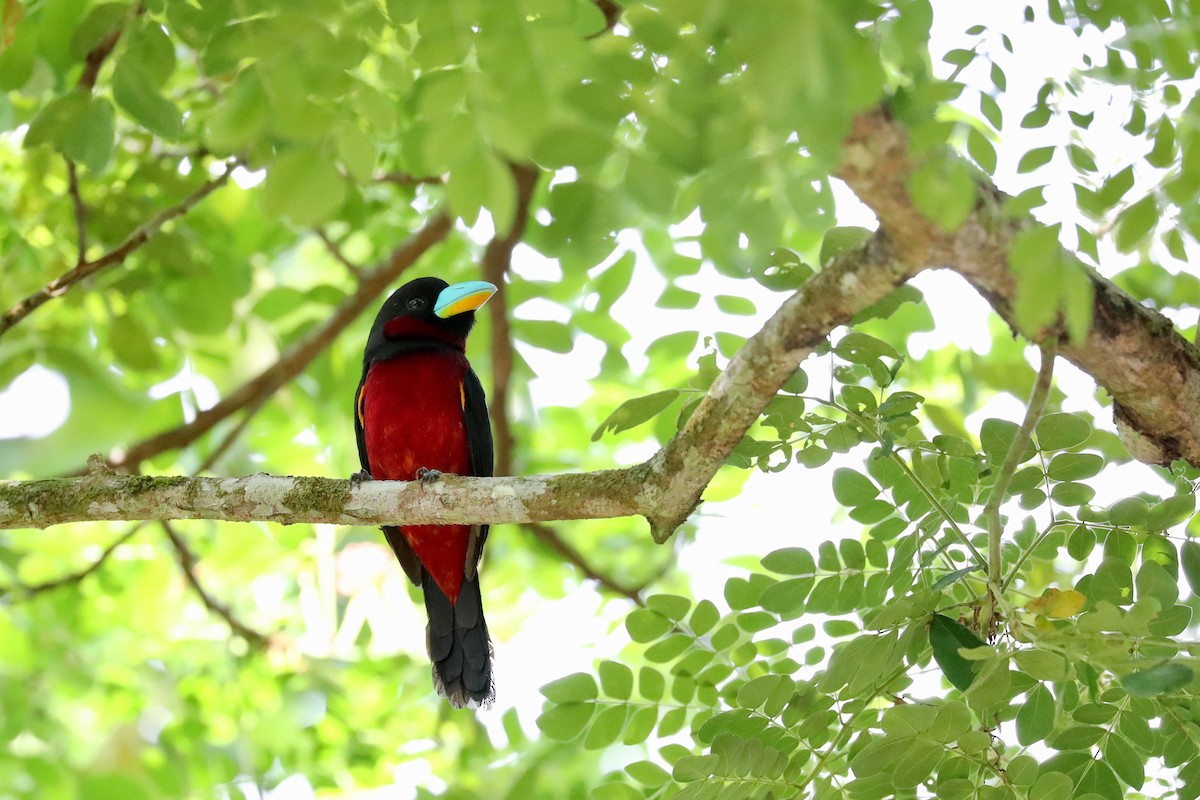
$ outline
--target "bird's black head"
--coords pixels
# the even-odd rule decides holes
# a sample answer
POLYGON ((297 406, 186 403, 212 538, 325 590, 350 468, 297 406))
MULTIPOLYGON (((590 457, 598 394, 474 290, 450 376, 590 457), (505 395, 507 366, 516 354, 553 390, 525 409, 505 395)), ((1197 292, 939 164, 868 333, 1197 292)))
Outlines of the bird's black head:
POLYGON ((396 290, 383 304, 372 327, 364 356, 366 362, 390 358, 405 352, 449 347, 464 351, 467 336, 475 322, 475 312, 496 292, 496 287, 484 281, 472 281, 450 285, 438 278, 426 277, 413 280, 396 290))

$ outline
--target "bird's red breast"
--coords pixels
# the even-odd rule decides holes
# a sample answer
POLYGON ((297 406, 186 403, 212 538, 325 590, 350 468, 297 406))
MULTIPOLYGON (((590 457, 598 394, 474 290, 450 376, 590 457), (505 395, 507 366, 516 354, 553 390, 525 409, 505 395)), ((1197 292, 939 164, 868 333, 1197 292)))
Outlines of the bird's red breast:
MULTIPOLYGON (((371 475, 379 480, 414 480, 421 467, 451 474, 466 475, 471 474, 469 446, 463 420, 463 377, 469 365, 463 354, 438 350, 408 354, 371 365, 359 399, 359 410, 371 475)), ((469 526, 401 526, 401 531, 422 563, 451 602, 456 603, 462 582, 470 532, 469 526)))

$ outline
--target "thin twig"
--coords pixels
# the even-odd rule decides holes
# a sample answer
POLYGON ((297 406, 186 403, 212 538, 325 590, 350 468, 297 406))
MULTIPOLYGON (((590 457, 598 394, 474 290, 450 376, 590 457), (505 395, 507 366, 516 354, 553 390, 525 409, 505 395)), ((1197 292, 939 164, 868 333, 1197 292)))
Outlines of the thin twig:
POLYGON ((985 505, 983 513, 988 533, 988 583, 997 591, 1002 590, 1001 544, 1003 531, 1000 516, 1000 510, 1009 486, 1038 421, 1043 414, 1053 381, 1053 371, 1057 348, 1055 339, 1049 339, 1040 346, 1041 362, 1022 424, 1013 439, 993 486, 990 497, 985 505))
POLYGON ((241 418, 234 427, 229 430, 221 441, 210 453, 195 471, 193 475, 198 475, 210 470, 235 442, 245 430, 251 420, 265 404, 266 396, 262 396, 254 400, 246 406, 241 418))
POLYGON ((421 185, 439 185, 444 183, 444 179, 440 176, 433 176, 419 177, 397 172, 390 172, 377 175, 373 178, 375 183, 387 183, 404 187, 413 187, 421 185))
POLYGON ((627 587, 594 567, 576 550, 561 538, 555 530, 546 524, 534 522, 522 526, 536 538, 560 556, 563 560, 572 564, 587 578, 593 581, 603 589, 626 598, 640 606, 646 605, 640 593, 645 587, 627 587))
POLYGON ((117 247, 93 261, 83 261, 39 290, 18 303, 0 318, 0 336, 46 302, 63 294, 76 284, 106 267, 121 263, 131 254, 145 244, 168 222, 183 215, 214 191, 225 184, 241 161, 236 159, 227 164, 221 175, 208 181, 181 202, 161 212, 150 221, 138 227, 117 247))
MULTIPOLYGON (((101 68, 106 60, 113 51, 124 31, 124 22, 111 31, 85 55, 84 68, 76 86, 90 91, 94 89, 101 68)), ((133 10, 132 17, 136 18, 142 15, 146 9, 140 2, 133 10)))
POLYGON ((23 600, 46 592, 77 584, 99 570, 113 553, 122 545, 128 541, 145 526, 146 522, 139 522, 108 545, 96 560, 83 569, 45 582, 29 585, 19 585, 0 589, 0 596, 11 594, 19 594, 23 600))
MULTIPOLYGON (((380 265, 362 274, 357 290, 340 305, 326 322, 288 350, 272 365, 223 398, 214 406, 201 412, 190 422, 140 441, 121 452, 114 451, 107 459, 107 466, 132 471, 145 460, 161 453, 189 445, 230 415, 270 396, 283 385, 298 375, 368 306, 427 251, 446 236, 451 228, 449 217, 439 213, 397 249, 380 265)), ((87 469, 81 469, 72 474, 84 474, 87 469)))
POLYGON ((594 38, 607 33, 613 30, 618 22, 623 11, 622 6, 612 0, 594 0, 594 3, 605 17, 605 27, 601 30, 592 35, 588 38, 594 38))
POLYGON ((68 191, 73 203, 77 232, 78 251, 76 265, 78 267, 86 263, 87 241, 86 223, 88 214, 87 207, 82 198, 79 183, 76 164, 71 158, 66 159, 68 175, 68 191))
POLYGON ((318 227, 313 230, 317 236, 323 243, 330 254, 336 260, 354 277, 360 277, 362 273, 362 268, 347 257, 342 250, 339 244, 330 237, 323 227, 318 227))
POLYGON ((186 580, 208 609, 222 618, 233 631, 255 646, 264 647, 270 643, 270 637, 241 621, 230 608, 211 595, 202 584, 196 572, 197 558, 179 532, 168 521, 161 521, 161 526, 175 550, 178 562, 186 580))
POLYGON ((481 270, 485 278, 499 289, 488 305, 491 324, 491 361, 493 382, 489 400, 492 420, 496 436, 496 472, 500 475, 510 475, 513 470, 513 440, 508 409, 509 386, 513 365, 513 345, 510 327, 505 278, 511 264, 512 253, 524 234, 528 219, 531 201, 540 172, 536 167, 511 163, 510 167, 516 184, 516 207, 512 227, 507 233, 498 231, 486 248, 481 263, 481 270))

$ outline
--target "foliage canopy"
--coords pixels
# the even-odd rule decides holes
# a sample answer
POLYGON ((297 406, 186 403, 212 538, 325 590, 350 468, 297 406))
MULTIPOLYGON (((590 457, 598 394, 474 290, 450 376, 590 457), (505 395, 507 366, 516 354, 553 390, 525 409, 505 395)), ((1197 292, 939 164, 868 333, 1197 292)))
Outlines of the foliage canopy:
POLYGON ((1096 275, 1172 318, 1200 303, 1200 281, 1183 270, 1200 228, 1200 117, 1194 96, 1197 23, 1186 3, 1056 0, 998 11, 923 0, 663 0, 617 6, 606 0, 400 0, 357 2, 7 0, 0 10, 0 310, 0 384, 69 398, 69 410, 47 435, 0 442, 0 474, 20 480, 79 470, 94 451, 121 468, 155 474, 349 474, 355 467, 350 402, 372 309, 403 272, 504 281, 503 301, 474 337, 470 357, 491 388, 502 474, 583 471, 632 462, 671 438, 763 318, 840 255, 860 252, 871 231, 839 224, 854 206, 838 174, 883 163, 883 154, 845 144, 862 116, 882 107, 907 137, 906 201, 939 231, 958 231, 984 207, 1020 226, 1007 255, 1011 291, 987 297, 1021 335, 1041 344, 1042 371, 999 319, 986 354, 928 339, 937 311, 911 283, 857 314, 781 387, 708 490, 708 501, 735 496, 755 468, 785 495, 816 469, 857 534, 829 541, 796 496, 786 546, 742 561, 720 597, 697 597, 673 559, 705 525, 705 507, 666 548, 628 520, 504 529, 490 541, 484 590, 498 641, 516 637, 532 595, 556 601, 588 581, 629 607, 621 655, 547 684, 537 725, 508 708, 487 724, 435 702, 400 574, 372 530, 211 524, 86 525, 0 534, 0 798, 282 797, 305 780, 324 798, 397 782, 421 797, 490 798, 1045 798, 1200 797, 1200 702, 1194 618, 1200 587, 1194 464, 1155 468, 1157 489, 1125 496, 1111 488, 1130 456, 1089 390, 1068 396, 1051 384, 1056 340, 1081 345, 1095 326, 1096 275), (1001 394, 1028 404, 1004 415, 1001 394))

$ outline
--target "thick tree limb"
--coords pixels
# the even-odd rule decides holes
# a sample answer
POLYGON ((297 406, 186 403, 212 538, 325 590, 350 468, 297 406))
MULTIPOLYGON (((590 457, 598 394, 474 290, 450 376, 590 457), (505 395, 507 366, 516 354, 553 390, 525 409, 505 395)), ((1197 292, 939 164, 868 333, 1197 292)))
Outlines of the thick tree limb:
POLYGON ((698 405, 684 429, 650 461, 629 468, 581 474, 508 478, 471 478, 448 476, 435 484, 371 482, 352 488, 346 480, 260 476, 232 479, 124 476, 100 468, 79 479, 0 483, 0 527, 41 527, 70 521, 132 519, 174 519, 261 520, 281 523, 390 524, 516 523, 642 515, 648 519, 657 541, 663 541, 687 518, 713 475, 799 362, 836 326, 887 294, 909 274, 895 262, 887 237, 877 234, 861 249, 841 255, 781 307, 761 331, 750 338, 698 405))
MULTIPOLYGON (((141 247, 167 223, 185 214, 208 195, 225 184, 240 162, 236 160, 227 163, 223 174, 206 182, 194 192, 179 203, 161 212, 148 222, 135 229, 120 245, 93 261, 83 259, 83 250, 76 266, 15 305, 0 317, 0 336, 49 300, 62 295, 77 283, 107 267, 121 263, 132 253, 141 247)), ((72 187, 73 193, 77 197, 77 185, 72 187)), ((81 238, 81 248, 85 246, 85 241, 81 238)), ((76 211, 78 220, 79 208, 77 204, 76 211)))
POLYGON ((352 486, 349 480, 259 474, 241 478, 183 477, 156 477, 100 471, 82 477, 23 482, 0 482, 0 528, 38 527, 83 520, 197 519, 276 522, 281 524, 328 523, 343 525, 498 523, 605 518, 650 513, 646 498, 638 494, 640 467, 576 475, 559 475, 512 478, 476 478, 445 476, 436 483, 371 481, 352 486))
POLYGON ((898 262, 888 237, 876 234, 859 250, 843 254, 784 303, 777 313, 741 348, 710 389, 680 432, 649 461, 646 492, 652 500, 648 518, 655 541, 663 542, 687 518, 713 476, 785 381, 834 328, 849 321, 854 314, 883 298, 917 271, 898 262))
POLYGON ((390 255, 382 264, 362 274, 356 291, 338 307, 330 318, 284 353, 277 362, 223 398, 214 406, 198 413, 192 421, 141 441, 124 450, 110 454, 106 462, 109 467, 132 471, 145 460, 165 451, 185 447, 202 436, 227 417, 241 409, 261 401, 303 371, 325 348, 393 283, 397 277, 416 262, 426 251, 445 238, 451 228, 451 221, 445 214, 438 214, 390 255))
MULTIPOLYGON (((1070 341, 1063 329, 1051 328, 1032 335, 1037 344, 1051 337, 1059 339, 1059 354, 1092 376, 1114 399, 1114 416, 1130 454, 1144 462, 1165 465, 1180 457, 1200 467, 1200 349, 1180 335, 1167 318, 1140 303, 1105 278, 1089 272, 1094 296, 1093 325, 1085 342, 1070 341)), ((943 231, 916 211, 905 185, 915 166, 908 154, 906 130, 882 110, 859 116, 847 145, 840 175, 879 218, 881 227, 894 242, 897 256, 911 270, 944 265, 963 275, 1016 331, 1013 303, 1017 281, 1008 264, 1008 251, 1016 234, 1033 222, 1009 220, 1000 210, 1001 195, 993 186, 980 186, 981 200, 967 222, 952 234, 943 231)))

